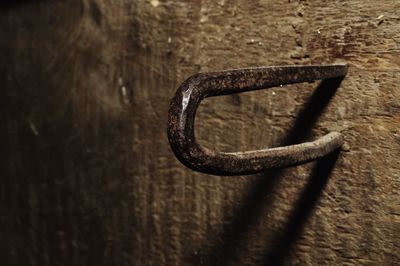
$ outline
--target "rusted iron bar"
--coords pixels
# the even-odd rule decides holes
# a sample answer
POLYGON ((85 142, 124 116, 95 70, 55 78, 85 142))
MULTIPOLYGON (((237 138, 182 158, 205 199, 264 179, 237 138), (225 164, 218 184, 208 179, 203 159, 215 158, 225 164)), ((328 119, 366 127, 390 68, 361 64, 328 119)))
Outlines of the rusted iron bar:
POLYGON ((324 156, 340 147, 344 141, 340 132, 332 132, 312 142, 274 148, 241 152, 217 152, 200 146, 195 140, 194 127, 195 114, 200 103, 204 98, 209 97, 249 91, 269 88, 282 85, 312 81, 345 76, 347 72, 347 65, 338 65, 316 66, 288 66, 253 68, 230 70, 221 72, 199 73, 188 78, 178 89, 171 102, 169 111, 168 130, 168 136, 171 147, 178 159, 185 165, 193 170, 216 175, 238 175, 253 174, 271 168, 295 165, 317 159, 324 156))

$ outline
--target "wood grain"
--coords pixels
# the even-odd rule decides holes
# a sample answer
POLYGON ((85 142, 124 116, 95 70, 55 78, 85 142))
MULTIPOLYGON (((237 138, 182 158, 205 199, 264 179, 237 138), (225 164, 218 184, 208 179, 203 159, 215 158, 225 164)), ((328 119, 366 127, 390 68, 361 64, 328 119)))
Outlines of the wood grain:
POLYGON ((0 260, 2 265, 261 265, 265 264, 334 265, 400 265, 400 131, 400 56, 400 2, 392 0, 300 1, 209 1, 114 0, 22 1, 0 5, 0 113, 2 128, 0 135, 1 158, 0 215, 0 260), (274 89, 206 99, 197 112, 196 133, 201 144, 222 151, 250 150, 313 139, 330 131, 341 131, 345 138, 345 149, 320 161, 293 168, 275 170, 253 176, 221 177, 195 173, 181 165, 170 150, 166 134, 167 112, 170 100, 180 83, 193 73, 256 66, 310 64, 349 63, 349 72, 338 89, 316 83, 292 85, 274 89))

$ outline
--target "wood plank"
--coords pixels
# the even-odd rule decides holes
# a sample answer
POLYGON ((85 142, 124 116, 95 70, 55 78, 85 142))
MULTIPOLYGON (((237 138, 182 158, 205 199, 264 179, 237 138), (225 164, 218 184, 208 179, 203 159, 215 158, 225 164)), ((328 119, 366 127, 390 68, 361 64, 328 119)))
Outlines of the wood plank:
POLYGON ((1 261, 5 265, 259 265, 270 262, 287 264, 324 265, 395 265, 400 263, 400 167, 398 161, 400 154, 400 91, 397 87, 400 82, 400 22, 398 1, 347 0, 343 1, 192 1, 174 1, 88 0, 54 1, 41 0, 0 5, 0 112, 3 128, 0 134, 1 157, 0 230, 1 261), (338 89, 316 83, 292 85, 274 89, 206 99, 198 110, 196 134, 203 145, 225 151, 256 149, 315 138, 333 130, 343 132, 346 144, 343 150, 320 161, 289 169, 269 171, 255 176, 223 177, 195 173, 181 165, 170 150, 166 134, 166 123, 169 101, 180 83, 193 73, 243 67, 293 64, 344 63, 350 64, 349 73, 338 89))

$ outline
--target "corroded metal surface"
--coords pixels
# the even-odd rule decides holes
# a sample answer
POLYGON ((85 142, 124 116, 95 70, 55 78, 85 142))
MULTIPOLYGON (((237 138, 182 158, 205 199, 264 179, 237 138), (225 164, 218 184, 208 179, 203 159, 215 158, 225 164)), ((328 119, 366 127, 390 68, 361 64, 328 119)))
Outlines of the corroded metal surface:
POLYGON ((168 129, 168 136, 172 149, 179 160, 185 165, 193 170, 216 175, 239 175, 256 173, 271 168, 294 165, 317 159, 339 148, 343 142, 343 138, 340 132, 332 132, 312 142, 275 148, 250 151, 229 153, 212 151, 199 145, 195 140, 194 127, 194 122, 197 108, 202 100, 207 97, 257 90, 283 85, 345 76, 347 72, 347 65, 330 65, 326 66, 290 66, 255 68, 231 70, 222 72, 202 73, 191 76, 180 86, 172 100, 169 112, 168 129))

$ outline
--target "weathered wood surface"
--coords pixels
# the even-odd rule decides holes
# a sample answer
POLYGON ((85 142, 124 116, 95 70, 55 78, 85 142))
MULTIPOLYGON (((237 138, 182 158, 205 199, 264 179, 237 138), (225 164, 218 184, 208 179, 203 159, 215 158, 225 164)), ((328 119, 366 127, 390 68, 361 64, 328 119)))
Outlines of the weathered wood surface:
POLYGON ((269 262, 308 265, 400 265, 400 56, 400 2, 395 0, 301 1, 170 1, 91 0, 51 1, 21 1, 0 5, 0 115, 1 119, 0 260, 2 265, 257 265, 269 262), (269 90, 208 99, 200 107, 197 119, 197 134, 202 144, 224 151, 255 149, 313 138, 332 130, 344 133, 346 143, 343 151, 318 162, 283 170, 271 171, 258 176, 221 177, 195 173, 184 167, 173 156, 166 137, 166 117, 170 99, 178 86, 187 76, 198 72, 267 65, 339 63, 346 62, 350 65, 349 73, 338 89, 331 84, 302 84, 269 90))

